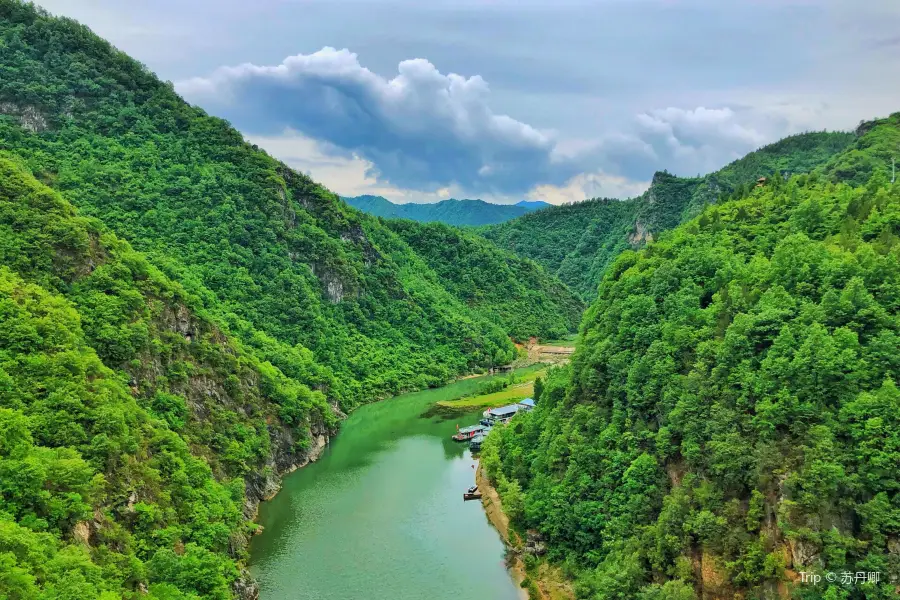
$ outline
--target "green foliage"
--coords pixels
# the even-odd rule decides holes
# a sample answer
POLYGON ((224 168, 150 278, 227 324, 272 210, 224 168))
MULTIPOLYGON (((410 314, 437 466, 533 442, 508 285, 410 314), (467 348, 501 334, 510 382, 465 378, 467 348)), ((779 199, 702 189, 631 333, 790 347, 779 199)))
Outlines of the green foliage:
POLYGON ((27 283, 4 267, 0 267, 0 368, 10 375, 13 385, 0 393, 0 428, 5 434, 0 459, 0 517, 0 558, 20 584, 36 592, 32 597, 54 597, 64 587, 71 598, 96 598, 101 590, 118 590, 124 581, 137 582, 143 578, 142 559, 148 559, 152 551, 178 540, 190 540, 235 569, 227 554, 230 535, 244 528, 239 498, 215 480, 207 463, 192 455, 184 440, 169 432, 165 424, 151 419, 112 371, 103 365, 84 334, 72 304, 64 298, 27 283), (73 538, 79 529, 94 540, 96 554, 89 556, 73 538), (142 499, 143 505, 127 501, 126 495, 142 499), (159 534, 170 530, 171 539, 159 534))
POLYGON ((463 301, 467 307, 481 315, 488 321, 498 324, 511 335, 521 341, 533 336, 550 339, 564 336, 575 330, 584 308, 583 304, 560 282, 535 263, 499 249, 481 237, 438 223, 424 225, 399 220, 385 222, 396 233, 428 264, 448 290, 463 301))
POLYGON ((596 297, 598 285, 611 264, 623 250, 640 247, 660 234, 694 217, 708 205, 731 196, 744 197, 760 177, 767 177, 775 184, 783 175, 811 172, 845 149, 854 139, 853 134, 820 132, 791 136, 748 155, 707 176, 692 178, 678 177, 664 171, 655 174, 649 190, 639 197, 628 200, 594 199, 574 204, 547 209, 480 230, 482 234, 502 247, 534 260, 559 278, 584 299, 590 301, 596 297))
MULTIPOLYGON (((150 263, 181 284, 223 328, 238 337, 249 351, 310 387, 322 389, 345 409, 408 389, 440 384, 462 372, 505 362, 515 355, 506 330, 484 317, 506 309, 487 307, 475 314, 449 288, 408 245, 373 218, 349 208, 338 197, 245 142, 228 124, 184 103, 167 84, 72 21, 51 18, 14 0, 1 0, 0 13, 0 102, 8 116, 0 116, 0 148, 15 153, 40 180, 59 191, 84 214, 95 217, 150 258, 150 263)), ((149 334, 137 323, 123 321, 118 315, 138 308, 139 297, 100 287, 85 304, 93 313, 90 334, 105 362, 116 367, 132 359, 149 334)), ((520 329, 547 320, 555 330, 572 323, 578 304, 543 303, 529 321, 509 323, 520 329)))
POLYGON ((468 396, 480 396, 495 393, 506 389, 512 385, 518 383, 522 380, 514 374, 516 373, 511 373, 506 377, 495 377, 478 385, 477 389, 468 396))
MULTIPOLYGON (((536 409, 490 435, 482 450, 483 464, 500 490, 515 499, 517 526, 537 529, 548 539, 551 558, 575 566, 582 598, 696 598, 700 592, 761 598, 788 578, 786 571, 880 571, 882 584, 849 588, 847 598, 886 598, 895 593, 891 578, 899 575, 895 541, 900 538, 900 361, 900 189, 862 160, 858 171, 839 170, 851 184, 832 181, 816 172, 742 191, 741 198, 715 205, 637 253, 627 251, 610 267, 586 316, 572 368, 550 372, 536 409), (704 570, 690 567, 702 552, 704 570)), ((897 116, 874 124, 849 153, 869 148, 882 165, 883 141, 896 139, 897 116)), ((831 165, 849 165, 841 154, 831 165)), ((798 585, 798 597, 813 597, 798 585)))
POLYGON ((24 589, 23 598, 98 598, 134 588, 148 579, 146 563, 159 552, 194 544, 216 568, 219 578, 202 589, 178 583, 185 591, 210 596, 229 594, 241 550, 233 542, 247 535, 250 527, 243 515, 244 481, 234 478, 262 468, 271 453, 270 422, 276 442, 290 446, 309 437, 312 423, 326 431, 334 428, 334 417, 325 397, 247 353, 209 320, 189 295, 95 221, 78 217, 70 204, 38 182, 13 161, 0 157, 0 372, 0 523, 14 540, 0 538, 0 559, 4 565, 2 586, 24 589), (279 424, 279 415, 288 411, 292 417, 279 424), (103 361, 123 367, 113 372, 103 361))
MULTIPOLYGON (((470 305, 467 282, 441 279, 464 275, 450 269, 440 275, 401 238, 382 223, 345 206, 337 197, 246 143, 228 124, 184 103, 169 85, 74 21, 53 18, 28 3, 0 0, 0 521, 0 598, 229 598, 243 572, 244 548, 252 527, 243 514, 247 502, 259 502, 275 465, 304 460, 312 435, 331 434, 337 428, 336 404, 345 409, 404 390, 439 384, 462 372, 510 362, 516 351, 508 336, 571 331, 581 304, 537 266, 522 260, 499 274, 523 281, 494 281, 501 289, 525 292, 519 304, 495 295, 470 305)), ((514 258, 477 239, 458 233, 488 266, 514 258)))
POLYGON ((610 199, 592 199, 573 204, 551 207, 501 224, 479 229, 480 233, 501 247, 533 260, 558 277, 583 298, 590 299, 596 294, 596 286, 609 263, 629 245, 628 237, 634 226, 638 201, 621 201, 610 199))

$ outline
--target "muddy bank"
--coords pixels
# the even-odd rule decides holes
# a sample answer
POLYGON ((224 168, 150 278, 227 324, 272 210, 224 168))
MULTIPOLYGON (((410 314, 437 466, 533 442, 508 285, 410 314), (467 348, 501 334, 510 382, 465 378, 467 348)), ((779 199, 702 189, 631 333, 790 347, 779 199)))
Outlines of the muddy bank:
POLYGON ((527 577, 525 566, 520 554, 521 541, 516 533, 512 532, 514 540, 510 541, 509 519, 502 510, 502 504, 498 492, 490 483, 480 462, 476 470, 476 484, 482 493, 482 503, 487 517, 492 526, 497 530, 507 547, 507 564, 514 582, 520 587, 522 600, 538 600, 531 598, 527 590, 520 586, 527 577))
POLYGON ((482 494, 482 503, 488 520, 501 536, 508 549, 508 566, 511 574, 517 585, 521 586, 522 582, 528 579, 532 585, 522 589, 522 598, 526 600, 575 600, 575 593, 558 568, 550 566, 544 559, 531 572, 527 572, 523 557, 525 545, 518 533, 510 529, 508 516, 502 511, 502 504, 498 492, 491 484, 480 462, 476 472, 476 483, 482 494))

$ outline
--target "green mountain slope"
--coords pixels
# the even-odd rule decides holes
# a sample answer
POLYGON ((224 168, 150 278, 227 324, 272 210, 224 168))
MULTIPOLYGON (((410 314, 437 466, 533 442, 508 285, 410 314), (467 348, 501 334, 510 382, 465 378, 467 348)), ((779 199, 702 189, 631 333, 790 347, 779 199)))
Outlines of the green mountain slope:
POLYGON ((395 204, 380 196, 364 195, 366 196, 346 197, 342 199, 351 206, 369 214, 385 218, 401 218, 425 223, 436 222, 457 226, 475 226, 501 223, 549 205, 537 202, 512 205, 502 205, 489 203, 481 200, 465 200, 449 199, 434 203, 417 203, 395 204))
POLYGON ((422 257, 449 290, 464 301, 467 306, 523 342, 533 335, 545 339, 560 338, 576 330, 584 309, 582 302, 554 277, 532 261, 501 250, 480 236, 439 223, 419 224, 405 220, 392 220, 385 223, 422 257))
POLYGON ((565 561, 579 578, 579 597, 596 600, 618 598, 893 598, 900 571, 900 354, 900 187, 889 182, 889 149, 900 144, 900 114, 875 123, 848 149, 811 174, 773 180, 742 198, 707 207, 700 215, 637 252, 626 251, 608 270, 583 324, 572 367, 555 371, 541 394, 537 410, 487 438, 482 462, 496 481, 517 527, 537 529, 546 538, 552 560, 565 561), (825 573, 880 573, 880 582, 856 581, 852 586, 824 579, 825 573), (798 582, 802 571, 822 575, 819 586, 798 582))
MULTIPOLYGON (((405 390, 438 384, 467 371, 509 362, 516 353, 509 334, 532 335, 528 327, 572 326, 576 303, 563 286, 529 262, 499 272, 537 285, 529 295, 529 320, 494 319, 510 306, 485 299, 473 311, 466 282, 443 279, 463 274, 452 270, 440 275, 403 238, 376 219, 346 206, 338 197, 251 146, 226 123, 184 103, 168 85, 80 25, 13 0, 0 0, 0 598, 142 598, 177 599, 255 597, 241 565, 257 502, 277 490, 279 475, 316 457, 336 427, 340 411, 405 390)), ((470 248, 486 261, 498 249, 480 240, 470 248)))
MULTIPOLYGON (((348 208, 332 194, 244 142, 226 123, 182 102, 165 83, 73 22, 48 18, 12 0, 1 1, 0 94, 0 148, 17 153, 40 179, 61 192, 85 214, 99 218, 202 300, 204 305, 262 357, 280 365, 281 357, 311 350, 313 359, 335 375, 327 393, 345 407, 407 389, 440 383, 460 372, 509 360, 513 350, 507 332, 471 313, 460 299, 453 296, 405 243, 376 220, 348 208)), ((546 314, 547 322, 558 321, 560 314, 546 314)))
POLYGON ((853 142, 853 133, 821 133, 795 135, 758 150, 705 177, 685 178, 662 172, 655 173, 648 191, 638 198, 622 201, 598 199, 561 207, 553 207, 478 231, 500 246, 538 262, 587 300, 593 299, 604 272, 623 249, 640 247, 647 241, 691 218, 706 206, 732 194, 743 193, 761 177, 770 177, 776 173, 805 173, 826 162, 853 142))
MULTIPOLYGON (((188 598, 165 583, 210 598, 228 598, 243 579, 238 567, 251 526, 248 520, 258 502, 276 486, 275 473, 305 462, 335 426, 336 416, 323 395, 256 358, 209 320, 197 300, 95 220, 78 217, 73 207, 8 158, 0 158, 0 566, 0 598, 120 598, 120 592, 149 584, 152 598, 188 598)), ((303 355, 293 357, 292 368, 307 380, 328 379, 303 355)))

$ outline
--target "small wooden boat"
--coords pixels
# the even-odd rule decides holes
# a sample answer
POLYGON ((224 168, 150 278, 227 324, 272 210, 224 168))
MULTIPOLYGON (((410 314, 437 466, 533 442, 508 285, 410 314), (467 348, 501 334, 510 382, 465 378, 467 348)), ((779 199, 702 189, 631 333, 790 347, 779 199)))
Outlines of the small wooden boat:
POLYGON ((477 486, 471 486, 464 494, 464 501, 481 499, 482 493, 478 490, 477 486))

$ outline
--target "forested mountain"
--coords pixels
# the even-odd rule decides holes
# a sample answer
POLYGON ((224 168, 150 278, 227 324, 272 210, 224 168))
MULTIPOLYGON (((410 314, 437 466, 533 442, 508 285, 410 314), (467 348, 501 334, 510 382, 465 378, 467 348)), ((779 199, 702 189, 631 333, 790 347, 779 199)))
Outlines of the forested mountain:
POLYGON ((516 203, 515 206, 526 208, 533 210, 538 210, 552 206, 548 203, 543 201, 531 201, 523 200, 516 203))
POLYGON ((748 155, 707 176, 692 178, 677 177, 666 172, 655 173, 648 191, 639 197, 628 200, 596 199, 569 205, 554 207, 480 230, 485 237, 518 254, 533 259, 556 275, 586 300, 594 299, 601 278, 610 264, 626 248, 638 248, 661 233, 693 217, 706 206, 735 193, 743 193, 761 177, 770 177, 774 174, 806 173, 829 160, 854 140, 854 134, 820 132, 791 136, 748 155))
POLYGON ((492 433, 484 447, 483 463, 498 485, 508 511, 518 527, 536 529, 547 539, 551 560, 564 562, 578 580, 579 597, 595 600, 634 598, 645 600, 712 598, 895 599, 900 574, 900 187, 890 181, 890 160, 900 146, 900 113, 865 125, 850 147, 807 175, 778 178, 703 210, 698 216, 636 252, 626 250, 609 268, 585 317, 572 367, 555 371, 539 397, 537 410, 492 433), (800 583, 801 571, 823 576, 818 585, 800 583))
POLYGON ((419 224, 406 220, 392 220, 384 222, 422 257, 449 290, 464 301, 466 305, 520 340, 524 340, 533 335, 546 339, 560 338, 577 329, 584 309, 583 303, 558 280, 532 261, 501 250, 478 235, 439 223, 419 224))
POLYGON ((46 18, 13 0, 4 0, 0 101, 7 116, 0 119, 0 147, 19 155, 40 179, 63 194, 85 214, 99 218, 197 296, 239 336, 271 360, 310 349, 315 360, 340 376, 329 392, 346 406, 406 388, 436 383, 469 368, 507 361, 513 349, 504 331, 474 315, 450 293, 407 245, 379 222, 346 207, 334 195, 249 145, 226 123, 182 102, 167 84, 71 21, 46 18))
POLYGON ((371 215, 387 218, 401 218, 425 223, 438 222, 456 226, 475 226, 501 223, 550 205, 542 202, 520 202, 514 205, 504 205, 489 203, 482 200, 465 200, 449 199, 434 203, 417 203, 395 204, 380 196, 365 195, 361 196, 343 198, 348 204, 371 215))
MULTIPOLYGON (((183 102, 169 85, 74 21, 55 18, 17 0, 0 0, 0 598, 225 598, 252 595, 240 571, 255 505, 276 489, 279 474, 316 456, 344 410, 408 389, 440 384, 459 374, 509 361, 516 353, 509 334, 532 335, 531 324, 556 330, 574 322, 578 304, 556 280, 525 260, 493 275, 534 281, 528 320, 496 319, 509 307, 488 297, 472 300, 467 282, 444 280, 461 272, 434 272, 431 254, 418 255, 396 232, 249 144, 225 122, 183 102)), ((471 246, 489 264, 495 264, 490 243, 471 246)), ((499 288, 519 283, 493 280, 499 288)))
MULTIPOLYGON (((257 358, 213 323, 195 298, 95 220, 78 217, 70 204, 34 179, 21 164, 0 157, 0 566, 0 598, 119 598, 118 591, 149 583, 152 598, 187 598, 169 585, 212 598, 227 598, 239 574, 235 562, 252 527, 243 513, 247 501, 252 509, 272 487, 271 472, 302 462, 335 427, 336 416, 324 395, 257 358)), ((308 365, 302 379, 327 383, 327 375, 308 365)))

